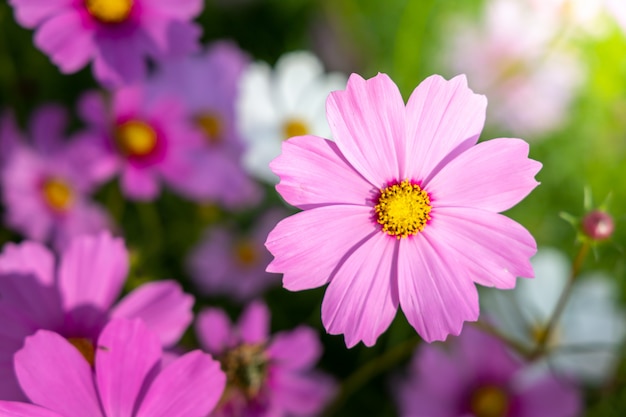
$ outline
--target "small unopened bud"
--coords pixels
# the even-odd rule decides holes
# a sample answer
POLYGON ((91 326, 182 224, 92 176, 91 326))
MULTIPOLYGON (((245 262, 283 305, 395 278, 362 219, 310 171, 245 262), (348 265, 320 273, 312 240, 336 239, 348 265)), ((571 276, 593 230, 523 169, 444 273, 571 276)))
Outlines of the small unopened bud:
POLYGON ((610 214, 600 210, 593 210, 584 216, 582 220, 582 232, 588 237, 594 240, 603 240, 609 238, 613 234, 614 228, 614 221, 610 214))

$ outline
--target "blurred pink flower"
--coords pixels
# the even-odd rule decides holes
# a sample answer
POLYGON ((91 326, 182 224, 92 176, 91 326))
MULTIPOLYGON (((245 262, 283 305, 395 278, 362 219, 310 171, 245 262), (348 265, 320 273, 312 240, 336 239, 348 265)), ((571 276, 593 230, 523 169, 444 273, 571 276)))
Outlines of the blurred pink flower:
POLYGON ((502 342, 475 329, 467 328, 462 335, 445 346, 434 345, 422 345, 416 351, 405 379, 400 381, 396 388, 399 412, 401 417, 541 417, 576 417, 581 410, 581 398, 576 386, 547 372, 530 375, 522 361, 510 354, 502 342))
POLYGON ((228 176, 232 171, 232 165, 223 154, 214 152, 206 146, 201 131, 192 124, 186 106, 175 96, 164 96, 152 99, 144 88, 134 86, 118 90, 112 96, 110 109, 102 96, 95 92, 85 94, 80 101, 79 111, 89 127, 79 135, 84 142, 95 144, 101 149, 102 164, 110 168, 109 175, 121 170, 121 189, 127 197, 138 200, 154 200, 160 192, 160 181, 164 181, 178 193, 193 200, 215 199, 219 201, 225 199, 233 192, 231 188, 237 186, 236 178, 231 180, 228 176))
POLYGON ((20 244, 6 244, 0 256, 0 321, 3 325, 0 331, 0 399, 19 400, 23 397, 14 375, 13 364, 13 355, 22 345, 25 338, 40 329, 52 330, 76 344, 92 350, 102 329, 110 319, 118 317, 141 318, 160 339, 162 344, 167 347, 176 343, 191 321, 193 297, 183 292, 179 284, 174 281, 157 281, 140 286, 114 305, 121 292, 128 273, 128 255, 122 239, 112 237, 107 233, 102 233, 96 237, 82 237, 74 239, 61 254, 56 268, 54 255, 38 243, 26 241, 20 244))
POLYGON ((2 198, 6 209, 5 220, 8 225, 23 234, 29 239, 45 242, 51 242, 58 248, 65 246, 72 237, 84 234, 91 234, 111 228, 112 222, 104 209, 90 199, 89 195, 101 181, 101 167, 95 157, 95 148, 87 143, 75 140, 65 140, 66 112, 59 106, 46 104, 33 113, 27 138, 21 133, 11 114, 5 114, 0 132, 0 141, 8 154, 2 160, 0 179, 2 186, 2 198))
POLYGON ((201 12, 204 3, 200 0, 120 0, 114 1, 94 0, 9 0, 15 11, 16 20, 25 27, 36 29, 34 44, 48 55, 63 73, 74 73, 92 61, 94 77, 108 87, 140 81, 145 77, 148 57, 158 60, 168 56, 183 56, 197 48, 201 29, 189 21, 201 12))
POLYGON ((360 341, 371 347, 390 324, 400 306, 411 324, 426 341, 445 339, 450 333, 459 334, 464 321, 477 319, 479 311, 476 283, 503 289, 514 287, 518 276, 531 277, 533 272, 529 259, 536 251, 535 239, 521 225, 498 213, 514 206, 539 184, 534 179, 542 164, 527 158, 529 144, 519 139, 496 139, 476 144, 484 123, 486 98, 470 91, 463 75, 447 81, 438 76, 429 77, 414 90, 406 106, 396 85, 384 73, 366 81, 353 73, 345 90, 331 93, 327 102, 327 116, 336 142, 313 136, 294 137, 283 144, 282 154, 271 163, 272 171, 282 179, 276 188, 287 202, 304 210, 280 222, 267 238, 266 245, 275 258, 267 268, 269 272, 284 273, 283 286, 293 292, 328 284, 322 305, 322 321, 330 334, 344 334, 347 346, 352 347, 360 341))
POLYGON ((206 231, 202 240, 191 252, 187 261, 187 267, 196 286, 202 294, 210 296, 225 295, 241 301, 247 301, 259 295, 270 286, 277 285, 280 281, 278 275, 265 272, 266 265, 271 261, 271 255, 264 246, 264 242, 269 232, 278 222, 284 216, 282 210, 273 210, 260 217, 255 227, 246 234, 237 233, 225 227, 215 226, 206 231))
POLYGON ((225 312, 219 309, 209 308, 199 312, 196 323, 196 332, 202 348, 219 359, 228 379, 224 395, 212 416, 219 417, 258 416, 262 417, 311 416, 319 413, 334 393, 335 383, 331 378, 312 369, 322 353, 322 346, 315 332, 307 327, 301 326, 291 331, 278 333, 270 337, 270 311, 262 302, 253 302, 245 310, 240 317, 237 325, 233 326, 225 312))
POLYGON ((151 332, 141 320, 114 319, 106 325, 99 336, 92 357, 87 357, 75 345, 58 334, 48 330, 39 330, 32 336, 27 337, 23 348, 15 354, 15 370, 21 387, 32 403, 0 401, 0 414, 4 416, 27 417, 75 417, 79 416, 100 417, 128 416, 135 417, 204 417, 213 410, 223 392, 226 379, 217 362, 209 355, 197 350, 188 353, 166 365, 162 363, 162 350, 158 336, 151 332))

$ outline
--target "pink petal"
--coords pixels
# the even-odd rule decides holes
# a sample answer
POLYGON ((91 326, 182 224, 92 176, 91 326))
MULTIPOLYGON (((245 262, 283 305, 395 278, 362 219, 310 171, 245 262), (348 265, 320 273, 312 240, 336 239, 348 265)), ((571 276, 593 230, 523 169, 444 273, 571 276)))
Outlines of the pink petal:
POLYGON ((277 371, 273 376, 272 381, 273 388, 272 392, 273 400, 279 408, 285 411, 287 415, 302 416, 309 416, 318 415, 329 400, 335 391, 336 386, 334 382, 330 377, 318 373, 314 373, 307 375, 289 372, 281 372, 277 371))
POLYGON ((149 329, 159 337, 163 346, 172 346, 178 341, 193 319, 192 309, 194 301, 193 296, 184 293, 180 285, 174 281, 158 281, 144 284, 125 296, 112 310, 111 317, 140 318, 147 325, 149 329))
POLYGON ((373 346, 377 339, 388 327, 395 316, 398 307, 397 270, 397 241, 384 233, 377 232, 359 244, 337 268, 324 296, 322 307, 322 321, 329 334, 344 334, 347 347, 352 347, 361 341, 367 346, 373 346))
POLYGON ((318 287, 327 283, 335 270, 363 239, 379 230, 372 222, 372 208, 368 207, 338 205, 321 207, 298 213, 281 221, 269 234, 265 246, 276 257, 267 267, 268 272, 284 273, 283 286, 291 291, 296 291, 318 287))
POLYGON ((35 35, 34 42, 36 46, 48 54, 53 62, 65 73, 73 73, 84 67, 89 62, 92 57, 94 47, 92 34, 89 30, 85 28, 81 14, 73 10, 69 10, 61 14, 56 15, 43 23, 35 35))
POLYGON ((386 74, 379 74, 367 81, 355 74, 351 74, 345 91, 335 91, 330 93, 327 102, 327 117, 335 142, 348 162, 371 183, 381 187, 391 180, 397 180, 405 170, 403 161, 400 157, 404 152, 405 130, 405 105, 398 88, 386 74))
POLYGON ((131 165, 127 165, 122 173, 121 182, 121 187, 125 195, 132 199, 142 201, 150 201, 156 198, 160 191, 160 186, 155 174, 152 170, 145 168, 139 168, 131 165))
POLYGON ((95 371, 97 384, 101 402, 107 417, 132 417, 139 396, 146 378, 153 368, 159 364, 162 352, 159 339, 154 333, 150 332, 144 323, 138 319, 133 320, 117 319, 111 321, 103 330, 98 340, 95 362, 95 371))
POLYGON ((484 125, 487 101, 484 96, 475 94, 468 88, 465 75, 457 76, 448 82, 436 74, 422 81, 413 92, 407 104, 406 112, 407 118, 405 153, 406 167, 403 177, 419 181, 427 181, 431 175, 437 172, 441 165, 475 144, 484 125))
POLYGON ((113 303, 118 296, 126 279, 128 272, 128 254, 122 239, 112 237, 109 233, 103 232, 96 236, 89 236, 79 237, 73 240, 68 249, 63 252, 59 270, 59 287, 67 310, 83 305, 90 305, 106 311, 113 303))
POLYGON ((287 202, 302 209, 310 208, 320 204, 348 204, 365 205, 369 199, 374 198, 380 184, 372 185, 357 172, 342 155, 336 144, 330 140, 326 140, 313 136, 303 136, 292 138, 282 144, 282 154, 270 163, 270 167, 274 173, 280 177, 280 182, 275 188, 287 202))
POLYGON ((33 403, 57 412, 65 417, 103 416, 95 389, 90 365, 78 350, 62 337, 56 333, 44 330, 40 330, 34 335, 27 338, 23 349, 15 354, 15 370, 22 388, 28 397, 33 403))
POLYGON ((170 0, 151 0, 149 3, 151 7, 157 9, 165 15, 182 20, 188 20, 198 15, 202 10, 205 3, 201 0, 177 0, 175 3, 170 0))
MULTIPOLYGON (((82 120, 88 124, 96 126, 102 131, 106 131, 113 120, 109 120, 109 111, 105 102, 105 95, 100 91, 92 90, 84 93, 80 96, 78 101, 77 110, 82 120)), ((101 134, 99 132, 95 134, 101 134)))
POLYGON ((92 68, 96 79, 109 88, 138 82, 144 79, 146 70, 145 57, 145 53, 140 43, 135 34, 128 34, 128 36, 110 36, 110 32, 100 34, 94 39, 94 43, 99 47, 95 55, 92 68))
POLYGON ((534 177, 541 167, 540 163, 527 158, 529 148, 527 143, 518 139, 494 139, 477 145, 464 152, 442 168, 429 182, 424 184, 425 189, 434 197, 433 207, 468 207, 473 207, 491 211, 500 212, 509 209, 529 194, 538 184, 534 177))
POLYGON ((221 397, 225 387, 226 375, 221 371, 219 362, 212 359, 210 355, 195 350, 177 359, 164 369, 155 379, 148 390, 135 417, 205 417, 212 411, 221 397))
POLYGON ((568 417, 580 415, 580 413, 583 409, 583 405, 581 395, 577 387, 572 382, 562 378, 558 378, 552 374, 546 373, 540 380, 527 385, 521 389, 518 395, 520 408, 518 413, 519 417, 568 417))
POLYGON ((312 329, 304 326, 300 326, 291 331, 277 333, 273 338, 267 350, 272 362, 285 369, 296 370, 304 370, 312 368, 319 359, 322 353, 322 346, 318 334, 312 329))
POLYGON ((26 403, 18 402, 0 401, 0 416, 3 417, 65 417, 65 416, 38 406, 26 403))
POLYGON ((23 26, 29 28, 33 28, 46 19, 62 11, 73 3, 74 3, 74 0, 9 0, 9 4, 13 6, 16 20, 23 26))
POLYGON ((196 335, 202 348, 213 355, 219 355, 232 346, 236 342, 234 338, 234 332, 229 318, 224 311, 216 308, 205 308, 198 314, 195 326, 196 335))
POLYGON ((270 312, 266 304, 260 301, 256 301, 249 304, 243 312, 238 320, 237 327, 240 334, 241 338, 244 343, 253 344, 267 341, 270 331, 270 312))
POLYGON ((12 272, 27 273, 32 273, 35 279, 42 284, 52 286, 54 283, 54 270, 55 260, 53 254, 44 246, 35 242, 25 241, 19 244, 7 243, 4 247, 2 253, 0 253, 0 273, 12 272))
POLYGON ((48 154, 62 149, 65 142, 64 133, 68 119, 67 111, 63 106, 55 104, 49 104, 39 107, 32 117, 31 122, 31 137, 37 151, 43 154, 48 154))
POLYGON ((418 235, 402 239, 399 246, 398 261, 398 289, 401 307, 409 322, 425 341, 444 340, 450 334, 459 335, 464 321, 475 321, 478 317, 478 294, 468 272, 455 266, 457 261, 442 249, 435 240, 424 232, 418 235))

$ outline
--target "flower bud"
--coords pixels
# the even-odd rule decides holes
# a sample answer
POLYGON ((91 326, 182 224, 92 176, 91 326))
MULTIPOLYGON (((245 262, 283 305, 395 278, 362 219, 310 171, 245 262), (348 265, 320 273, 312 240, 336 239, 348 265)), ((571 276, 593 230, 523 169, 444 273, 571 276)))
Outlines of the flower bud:
POLYGON ((588 237, 594 240, 604 240, 608 238, 613 234, 614 228, 614 222, 611 215, 601 210, 596 209, 588 213, 583 217, 581 225, 583 233, 588 237))

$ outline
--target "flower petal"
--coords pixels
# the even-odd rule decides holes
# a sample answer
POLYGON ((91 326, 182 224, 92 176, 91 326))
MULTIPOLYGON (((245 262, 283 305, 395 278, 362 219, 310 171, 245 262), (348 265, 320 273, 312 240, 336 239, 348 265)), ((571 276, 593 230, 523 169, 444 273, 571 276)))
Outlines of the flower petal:
POLYGON ((268 353, 272 363, 275 363, 282 368, 293 370, 304 370, 312 368, 319 359, 322 353, 322 346, 317 333, 311 328, 304 326, 299 326, 293 330, 281 332, 274 335, 268 349, 268 353))
POLYGON ((326 375, 319 373, 301 374, 290 372, 282 372, 282 370, 277 370, 272 376, 273 389, 272 399, 287 415, 302 416, 309 416, 318 415, 334 393, 336 385, 332 379, 326 375))
POLYGON ((323 76, 324 70, 322 64, 315 55, 307 51, 296 51, 282 55, 276 63, 274 77, 276 84, 277 101, 284 107, 281 110, 285 113, 290 113, 298 110, 298 104, 307 88, 319 78, 323 76))
POLYGON ((68 115, 66 110, 63 106, 56 104, 46 104, 38 108, 31 118, 31 125, 30 132, 33 143, 39 153, 48 154, 62 149, 65 142, 64 133, 68 120, 68 115))
POLYGON ((487 101, 484 96, 475 94, 467 86, 467 80, 463 74, 448 81, 437 75, 432 75, 418 85, 411 95, 407 104, 406 113, 407 117, 405 153, 406 165, 403 177, 419 181, 426 181, 440 169, 442 165, 449 161, 455 156, 468 149, 476 143, 484 125, 487 101))
POLYGON ((274 173, 280 177, 280 182, 275 188, 287 202, 301 209, 307 209, 322 204, 348 204, 365 205, 369 199, 375 198, 374 193, 378 192, 379 187, 369 183, 355 170, 343 156, 334 142, 313 136, 303 136, 292 138, 282 144, 282 154, 276 158, 270 163, 270 167, 274 173))
POLYGON ((15 354, 15 370, 21 386, 27 396, 33 403, 57 412, 65 417, 103 416, 93 382, 92 371, 89 364, 79 351, 61 336, 56 333, 40 329, 36 334, 27 338, 23 348, 15 354))
POLYGON ((137 401, 148 375, 160 362, 162 352, 158 336, 150 331, 140 319, 131 320, 121 319, 111 320, 103 330, 99 338, 95 359, 95 375, 101 402, 107 417, 133 417, 137 401))
POLYGON ((343 263, 339 265, 325 293, 322 305, 322 321, 329 334, 344 334, 347 347, 352 347, 361 341, 367 346, 373 346, 377 339, 388 327, 395 316, 398 307, 397 268, 397 240, 379 231, 360 242, 352 251, 343 263))
POLYGON ((194 302, 193 296, 185 293, 177 282, 171 280, 145 283, 124 297, 113 309, 111 313, 111 317, 140 318, 147 325, 149 329, 159 337, 163 346, 172 346, 178 341, 193 319, 192 309, 194 302))
POLYGON ((149 3, 151 7, 158 9, 165 15, 182 20, 188 20, 193 18, 198 15, 202 10, 205 3, 201 0, 177 0, 174 4, 169 0, 153 0, 149 3))
POLYGON ((147 392, 137 412, 135 417, 203 417, 209 415, 221 397, 225 387, 226 375, 221 371, 219 362, 212 359, 210 355, 195 350, 177 359, 164 369, 154 380, 147 392))
POLYGON ((582 410, 583 405, 579 391, 573 383, 562 378, 556 378, 552 373, 547 373, 538 381, 532 381, 517 389, 516 395, 519 399, 520 409, 518 413, 519 417, 568 417, 578 415, 582 410))
POLYGON ((55 260, 53 254, 44 246, 36 242, 25 241, 19 244, 7 243, 0 254, 0 273, 5 273, 9 272, 18 273, 31 273, 36 280, 42 284, 52 286, 54 283, 54 270, 55 260))
POLYGON ((372 208, 366 207, 337 205, 321 207, 298 213, 281 221, 269 234, 265 246, 276 257, 267 267, 268 272, 284 273, 283 286, 291 291, 296 291, 318 287, 327 283, 336 268, 351 251, 367 236, 378 231, 372 220, 372 208))
POLYGON ((219 355, 236 343, 234 339, 234 331, 230 319, 223 310, 215 308, 204 308, 197 316, 195 327, 196 335, 201 347, 213 355, 219 355))
POLYGON ((267 305, 260 301, 256 301, 249 304, 247 308, 244 310, 239 319, 237 325, 242 342, 249 344, 261 343, 267 341, 270 331, 270 316, 271 314, 267 305))
POLYGON ((442 249, 434 239, 430 239, 426 232, 404 239, 400 242, 398 258, 398 288, 400 305, 409 322, 425 341, 445 340, 449 334, 459 335, 464 321, 475 321, 478 317, 478 296, 477 291, 466 270, 454 267, 456 260, 442 249))
POLYGON ((9 0, 9 4, 12 5, 15 11, 15 17, 18 22, 25 27, 32 29, 46 19, 54 15, 65 8, 71 5, 74 1, 72 0, 9 0))
POLYGON ((0 416, 5 417, 65 417, 65 416, 38 406, 21 402, 0 401, 0 416))
POLYGON ((107 231, 95 236, 76 237, 63 253, 59 269, 59 285, 65 308, 70 310, 79 306, 90 305, 107 311, 120 293, 128 273, 128 254, 122 239, 112 237, 107 231))
POLYGON ((447 206, 468 206, 491 211, 499 212, 509 209, 528 195, 538 184, 534 177, 541 167, 540 163, 527 158, 529 148, 527 143, 518 139, 494 139, 479 144, 465 151, 441 169, 424 187, 434 198, 432 207, 447 206))
POLYGON ((334 139, 347 161, 371 183, 381 187, 391 180, 399 180, 405 170, 404 160, 399 157, 404 154, 405 128, 405 105, 398 88, 386 74, 379 74, 367 81, 355 74, 351 74, 345 90, 330 93, 327 102, 327 117, 334 139))
POLYGON ((160 191, 160 186, 155 174, 148 168, 139 168, 131 165, 127 165, 122 172, 121 181, 121 185, 124 195, 134 200, 145 201, 150 201, 155 199, 158 195, 160 191))

